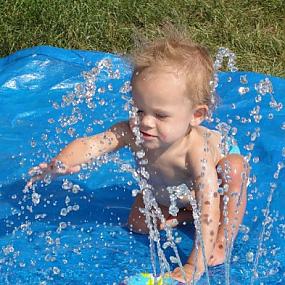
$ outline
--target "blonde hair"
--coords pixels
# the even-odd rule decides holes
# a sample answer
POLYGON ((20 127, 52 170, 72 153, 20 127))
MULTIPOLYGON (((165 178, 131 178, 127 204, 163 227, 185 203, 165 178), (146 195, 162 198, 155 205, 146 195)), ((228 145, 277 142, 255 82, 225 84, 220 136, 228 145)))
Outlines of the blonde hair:
POLYGON ((134 66, 134 69, 132 81, 134 80, 134 76, 147 68, 157 66, 175 68, 185 76, 186 82, 187 93, 193 105, 207 105, 210 109, 213 104, 213 92, 211 92, 210 82, 213 78, 213 62, 207 49, 204 47, 195 43, 190 39, 186 37, 181 33, 175 32, 171 32, 171 33, 157 40, 151 42, 147 42, 143 44, 133 52, 131 59, 134 66))

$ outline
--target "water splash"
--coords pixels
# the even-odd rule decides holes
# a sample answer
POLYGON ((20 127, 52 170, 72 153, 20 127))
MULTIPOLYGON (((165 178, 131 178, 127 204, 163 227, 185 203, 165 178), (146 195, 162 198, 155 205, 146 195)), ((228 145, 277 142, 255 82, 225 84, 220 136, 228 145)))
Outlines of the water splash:
MULTIPOLYGON (((85 204, 77 209, 77 199, 95 201, 86 192, 85 184, 81 185, 68 177, 58 185, 60 197, 53 190, 53 185, 48 178, 28 192, 25 188, 22 193, 12 193, 9 199, 17 204, 11 210, 12 216, 5 216, 4 221, 13 234, 10 240, 5 240, 1 245, 1 255, 0 264, 8 270, 0 281, 11 284, 10 276, 17 274, 26 268, 29 272, 40 266, 40 254, 44 254, 44 264, 37 273, 38 284, 47 284, 58 281, 58 278, 77 278, 64 268, 71 265, 75 255, 80 256, 73 271, 80 275, 81 270, 91 270, 90 266, 104 270, 105 250, 110 250, 112 243, 105 236, 109 233, 118 242, 122 237, 126 237, 126 244, 130 243, 129 252, 134 251, 135 244, 133 234, 128 237, 124 236, 121 228, 104 231, 106 224, 95 223, 90 227, 88 215, 78 227, 73 219, 80 212, 85 213, 86 208, 93 204, 85 204), (39 225, 53 212, 45 210, 54 203, 61 203, 55 214, 63 220, 49 221, 51 229, 45 229, 39 225), (35 255, 25 259, 18 244, 19 240, 27 240, 28 245, 36 245, 29 250, 35 255), (79 238, 74 242, 66 242, 66 237, 72 229, 79 238), (42 240, 45 244, 43 252, 39 252, 39 245, 42 240), (46 186, 51 193, 46 194, 46 186), (62 208, 65 215, 60 215, 62 208), (87 254, 92 251, 93 257, 87 254), (84 252, 88 258, 83 257, 84 252)), ((218 127, 229 136, 244 136, 244 151, 253 168, 250 179, 249 203, 252 216, 248 218, 253 226, 241 225, 240 237, 233 249, 232 261, 243 273, 242 277, 253 282, 259 281, 265 284, 275 276, 284 279, 281 257, 282 244, 271 242, 273 230, 277 230, 277 236, 284 237, 284 217, 274 206, 274 201, 280 197, 279 185, 283 180, 284 156, 284 145, 280 147, 281 153, 269 150, 270 156, 260 150, 270 147, 272 137, 267 132, 268 138, 265 138, 265 127, 270 129, 272 125, 281 115, 282 103, 278 101, 269 78, 260 80, 254 87, 249 86, 250 76, 240 75, 241 87, 236 89, 236 94, 242 99, 226 104, 226 120, 218 127), (271 180, 278 186, 272 192, 263 186, 262 182, 271 170, 273 171, 271 180), (249 112, 238 112, 244 100, 255 91, 249 112), (264 198, 268 201, 260 216, 257 212, 262 207, 256 202, 264 198), (264 172, 256 173, 264 159, 267 165, 264 172), (258 226, 262 222, 262 231, 258 232, 258 226), (266 104, 270 107, 270 112, 265 111, 266 104), (246 259, 250 270, 246 271, 246 259), (238 261, 243 266, 237 266, 238 261), (234 112, 231 116, 231 107, 234 112)), ((79 85, 70 94, 66 94, 61 101, 52 97, 53 111, 64 114, 59 116, 55 115, 47 115, 48 126, 43 127, 39 135, 32 134, 31 146, 34 157, 23 159, 25 154, 22 149, 12 157, 22 167, 30 163, 49 159, 70 139, 97 132, 106 127, 108 119, 104 110, 102 116, 91 118, 94 110, 118 106, 108 91, 116 92, 116 84, 102 84, 100 76, 116 78, 122 77, 122 72, 106 71, 112 69, 107 61, 99 72, 96 68, 91 72, 98 75, 87 75, 85 80, 90 82, 79 85), (91 115, 86 116, 89 110, 91 115), (88 95, 84 95, 87 89, 88 95)), ((82 167, 84 173, 78 175, 78 179, 83 182, 92 176, 91 172, 104 166, 110 162, 120 165, 119 170, 124 172, 124 163, 127 172, 133 173, 132 166, 119 156, 104 156, 93 162, 82 167)), ((130 262, 125 264, 125 275, 132 275, 131 266, 149 270, 144 261, 138 263, 134 257, 128 259, 128 254, 118 250, 122 256, 130 262)), ((159 246, 164 251, 173 244, 177 246, 176 238, 164 241, 157 232, 152 236, 159 241, 159 246)), ((14 121, 13 128, 22 123, 28 125, 27 120, 36 113, 31 112, 31 116, 22 117, 14 121)), ((124 92, 128 92, 130 83, 126 83, 121 92, 127 107, 129 98, 124 92)), ((142 166, 147 165, 143 153, 139 152, 137 156, 142 166)), ((120 114, 111 108, 111 120, 120 119, 120 114)), ((133 176, 147 178, 146 172, 142 168, 133 176)), ((150 217, 154 220, 160 215, 151 207, 150 217)), ((108 272, 101 272, 95 277, 103 279, 108 277, 108 272)), ((112 173, 109 178, 119 181, 119 173, 112 173)), ((133 187, 133 181, 126 177, 123 182, 133 187)), ((112 249, 112 257, 116 256, 118 245, 112 249)), ((154 242, 152 247, 156 253, 160 250, 154 242)), ((237 77, 232 76, 228 81, 229 86, 237 77)), ((168 263, 172 261, 177 262, 176 252, 168 263)), ((211 283, 217 284, 215 277, 211 274, 211 283)), ((140 193, 141 189, 133 189, 133 195, 140 193)), ((280 122, 280 130, 284 130, 284 123, 280 122)), ((83 279, 91 284, 91 278, 87 277, 83 279)), ((222 188, 219 193, 226 194, 226 189, 222 188)), ((0 189, 5 189, 5 183, 1 183, 0 189)), ((159 253, 159 259, 163 261, 163 254, 159 253)), ((19 284, 23 279, 13 280, 19 284)), ((2 190, 1 197, 7 194, 2 190)), ((176 211, 174 201, 172 210, 176 211)), ((99 177, 94 184, 99 183, 99 177)), ((160 270, 168 271, 166 267, 160 270)), ((224 147, 226 153, 226 140, 224 147)))
MULTIPOLYGON (((167 224, 152 193, 153 189, 147 182, 149 175, 144 166, 148 163, 142 150, 136 153, 137 161, 139 166, 137 170, 124 163, 119 159, 115 162, 120 164, 122 170, 130 172, 139 185, 140 190, 133 190, 133 195, 140 193, 143 195, 144 202, 146 206, 142 211, 146 218, 146 221, 149 229, 151 260, 153 270, 155 277, 157 274, 156 270, 157 266, 155 261, 157 256, 159 260, 160 273, 170 272, 170 266, 164 253, 165 248, 171 247, 174 252, 174 256, 170 256, 170 262, 178 264, 182 269, 182 264, 174 240, 171 228, 166 227, 167 240, 161 247, 160 238, 160 234, 157 227, 158 223, 167 224)), ((75 92, 63 97, 63 102, 59 105, 63 108, 70 106, 77 106, 72 109, 71 116, 62 116, 59 121, 61 128, 67 128, 66 133, 72 137, 76 137, 76 130, 72 126, 83 120, 82 113, 78 107, 78 105, 85 103, 91 111, 99 106, 103 106, 109 103, 99 97, 106 92, 103 87, 96 88, 95 83, 100 72, 106 67, 108 76, 113 76, 111 71, 112 66, 111 62, 103 61, 98 64, 98 68, 94 68, 89 72, 84 73, 86 83, 82 85, 77 85, 75 92), (98 95, 94 101, 96 91, 98 95)), ((282 109, 282 104, 276 102, 273 96, 273 89, 269 80, 265 79, 254 86, 258 94, 254 101, 261 103, 263 95, 270 94, 271 98, 270 107, 278 111, 282 109)), ((229 57, 227 66, 231 71, 235 72, 235 55, 227 49, 222 49, 219 50, 215 63, 215 72, 213 94, 218 86, 218 69, 221 68, 224 57, 229 57)), ((221 149, 224 154, 228 153, 229 138, 234 143, 234 137, 237 132, 235 128, 231 126, 232 121, 217 123, 217 129, 222 133, 222 138, 221 149)), ((136 143, 139 147, 143 141, 138 128, 139 121, 136 115, 137 111, 134 106, 130 107, 133 103, 129 96, 123 95, 126 102, 125 109, 130 110, 130 118, 135 122, 133 130, 136 138, 136 143)), ((173 187, 166 188, 170 194, 171 203, 170 208, 170 214, 175 215, 178 210, 175 200, 185 192, 185 187, 182 186, 177 188, 173 187)), ((230 261, 233 244, 233 240, 228 239, 229 233, 225 232, 226 240, 226 250, 225 279, 226 284, 230 284, 230 261)), ((195 202, 188 189, 189 200, 193 208, 194 222, 197 232, 200 236, 197 242, 203 245, 203 241, 201 235, 199 220, 199 207, 195 202)), ((258 162, 256 157, 251 157, 255 144, 256 139, 260 136, 260 128, 255 128, 255 131, 250 134, 250 142, 247 148, 249 151, 247 157, 248 162, 251 158, 254 163, 258 162)), ((249 114, 255 123, 260 123, 262 118, 260 105, 256 105, 249 114)), ((226 184, 224 187, 219 189, 221 195, 224 195, 224 208, 223 210, 225 225, 229 222, 227 218, 227 193, 226 184)), ((121 92, 126 94, 132 89, 127 81, 121 88, 121 92)), ((248 87, 244 87, 237 91, 243 96, 250 91, 248 87)), ((207 282, 210 283, 206 260, 204 252, 204 261, 206 270, 207 282)), ((244 123, 251 122, 251 118, 244 117, 240 120, 244 123)), ((242 84, 247 84, 247 78, 244 76, 240 79, 242 84)), ((111 160, 106 155, 104 163, 108 163, 111 160)), ((62 209, 64 213, 68 214, 68 207, 62 209)), ((86 130, 87 134, 91 132, 90 125, 86 130)), ((114 78, 119 77, 119 73, 115 73, 114 78)), ((112 85, 108 85, 108 89, 112 90, 112 85)), ((247 255, 249 260, 250 251, 247 255)), ((241 199, 238 199, 238 205, 241 199)), ((207 144, 207 137, 205 141, 207 144)))

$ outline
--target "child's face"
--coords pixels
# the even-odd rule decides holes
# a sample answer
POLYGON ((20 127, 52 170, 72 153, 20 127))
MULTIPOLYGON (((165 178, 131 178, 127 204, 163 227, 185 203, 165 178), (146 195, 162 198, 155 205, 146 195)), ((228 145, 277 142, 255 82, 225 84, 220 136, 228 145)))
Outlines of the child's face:
POLYGON ((144 140, 144 146, 149 149, 154 149, 166 147, 182 139, 188 134, 194 118, 195 109, 193 108, 190 100, 186 95, 186 85, 184 77, 172 71, 168 71, 161 68, 149 68, 144 70, 139 74, 134 76, 132 87, 132 91, 134 103, 138 110, 138 114, 140 121, 140 131, 144 140))

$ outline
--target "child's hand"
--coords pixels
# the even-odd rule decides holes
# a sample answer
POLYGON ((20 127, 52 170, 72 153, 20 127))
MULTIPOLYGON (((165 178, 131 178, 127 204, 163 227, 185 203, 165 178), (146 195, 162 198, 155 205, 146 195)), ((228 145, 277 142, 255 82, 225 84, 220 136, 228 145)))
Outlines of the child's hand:
POLYGON ((60 161, 55 159, 53 159, 49 164, 45 163, 42 163, 35 167, 34 167, 29 170, 29 174, 31 178, 26 185, 27 187, 31 187, 33 183, 40 180, 45 180, 47 177, 49 180, 61 175, 65 175, 79 172, 80 171, 80 167, 79 165, 70 167, 67 166, 60 161))
MULTIPOLYGON (((192 281, 193 279, 194 269, 195 269, 193 265, 186 263, 183 267, 186 277, 186 281, 184 275, 180 267, 175 268, 173 272, 171 273, 171 277, 174 279, 184 283, 187 282, 187 284, 192 281)), ((203 272, 196 269, 195 275, 194 277, 194 281, 196 281, 200 278, 203 273, 203 272)))

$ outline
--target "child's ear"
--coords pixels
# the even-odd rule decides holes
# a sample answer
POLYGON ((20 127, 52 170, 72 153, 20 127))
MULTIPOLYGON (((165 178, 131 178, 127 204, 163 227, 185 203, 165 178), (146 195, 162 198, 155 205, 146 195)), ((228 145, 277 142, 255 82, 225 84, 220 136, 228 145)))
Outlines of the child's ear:
POLYGON ((205 119, 208 113, 208 106, 204 105, 200 105, 194 108, 193 116, 191 121, 191 125, 193 126, 197 126, 201 124, 205 119))

